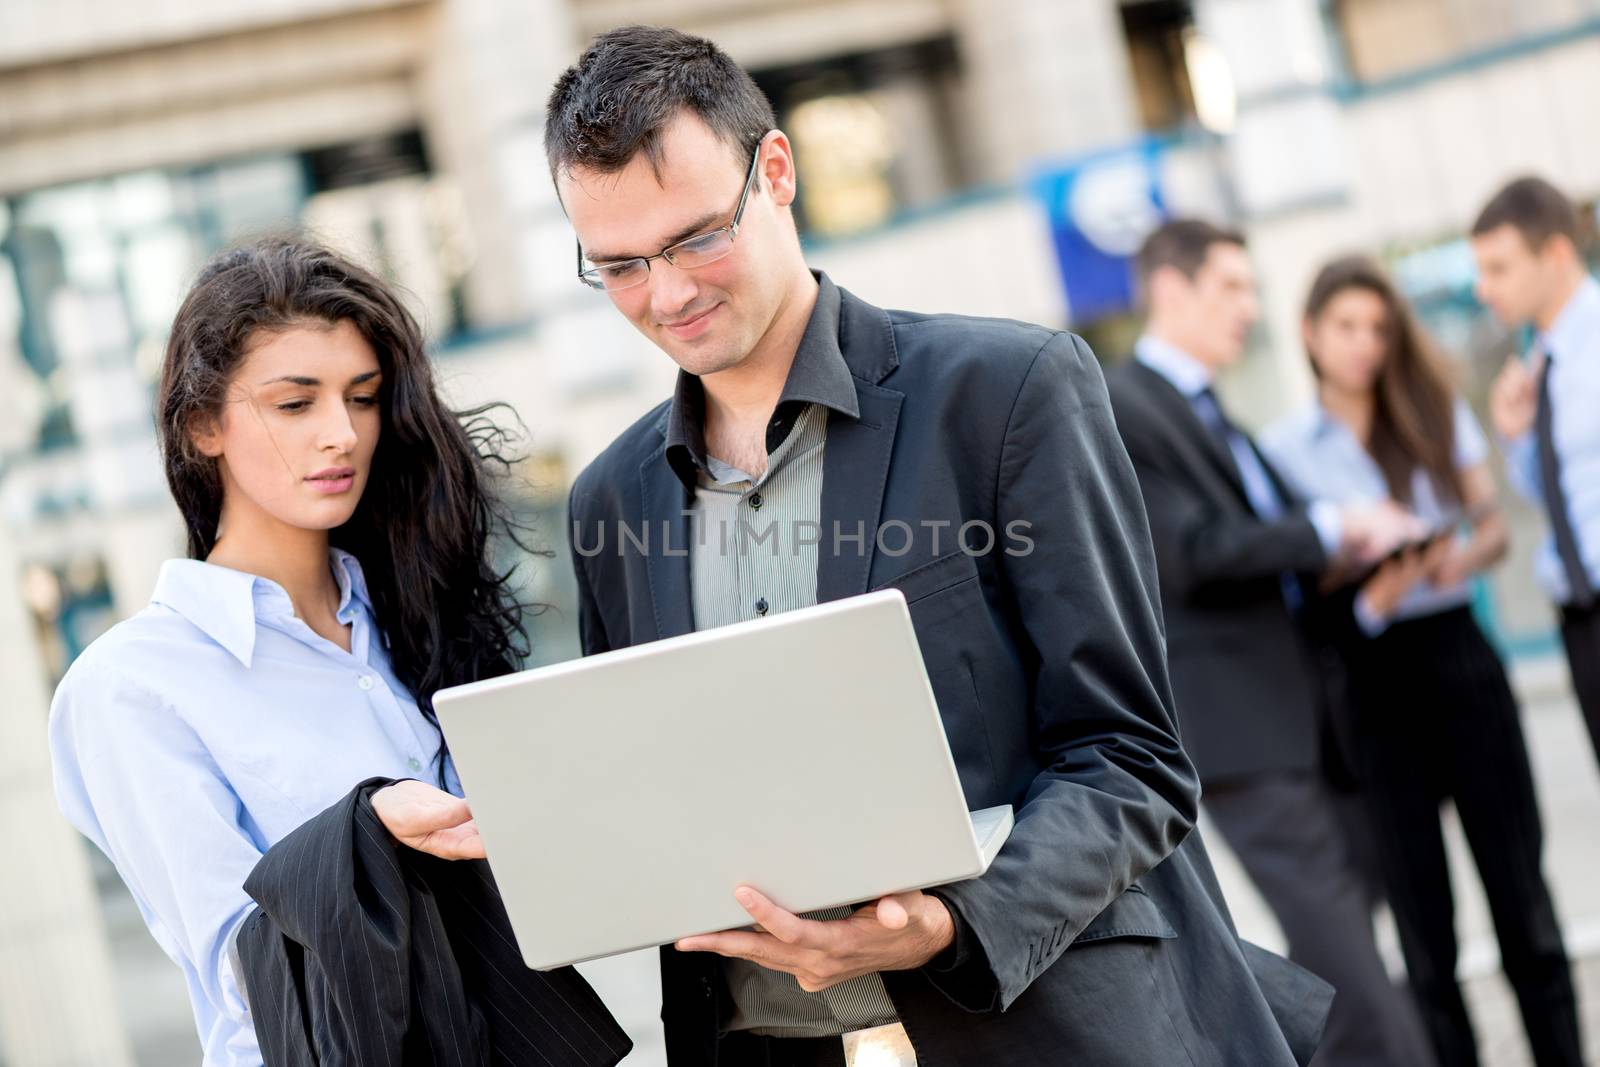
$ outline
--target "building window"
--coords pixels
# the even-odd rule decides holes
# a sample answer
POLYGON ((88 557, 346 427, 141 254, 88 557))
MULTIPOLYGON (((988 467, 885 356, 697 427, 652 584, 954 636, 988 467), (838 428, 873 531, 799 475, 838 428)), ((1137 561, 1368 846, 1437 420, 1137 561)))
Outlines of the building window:
POLYGON ((897 213, 943 200, 968 183, 957 145, 957 62, 952 39, 941 39, 819 60, 799 65, 753 72, 754 79, 774 105, 781 126, 794 142, 801 176, 795 214, 803 234, 839 237, 881 226, 897 213))
POLYGON ((1330 21, 1342 39, 1350 76, 1358 82, 1379 81, 1429 68, 1521 38, 1558 31, 1579 16, 1570 0, 1328 0, 1330 21))
POLYGON ((1190 124, 1198 117, 1187 65, 1187 41, 1194 33, 1194 18, 1191 4, 1180 0, 1138 0, 1123 3, 1120 10, 1142 128, 1148 131, 1159 132, 1190 124))

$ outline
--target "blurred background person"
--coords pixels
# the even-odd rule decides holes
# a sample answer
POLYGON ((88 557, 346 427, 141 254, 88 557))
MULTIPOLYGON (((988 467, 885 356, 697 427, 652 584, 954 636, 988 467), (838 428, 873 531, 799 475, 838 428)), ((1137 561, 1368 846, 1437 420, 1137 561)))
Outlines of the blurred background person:
POLYGON ((1271 425, 1262 434, 1263 448, 1298 493, 1348 505, 1392 501, 1444 534, 1381 566, 1354 596, 1354 612, 1341 612, 1349 687, 1346 732, 1375 833, 1376 855, 1385 879, 1409 974, 1441 1064, 1453 1067, 1480 1062, 1457 976, 1458 945, 1440 806, 1453 800, 1492 909, 1504 967, 1518 998, 1525 1028, 1538 1065, 1581 1063, 1576 1000, 1557 918, 1541 869, 1542 827, 1518 709, 1503 666, 1472 615, 1468 579, 1504 558, 1507 542, 1483 433, 1412 314, 1380 267, 1362 256, 1334 260, 1319 273, 1306 300, 1303 338, 1317 385, 1316 403, 1271 425))
POLYGON ((1544 507, 1549 530, 1534 564, 1541 585, 1560 609, 1562 637, 1575 687, 1598 759, 1600 755, 1600 520, 1600 285, 1583 264, 1579 218, 1569 200, 1547 180, 1524 177, 1505 186, 1486 204, 1472 228, 1472 247, 1479 271, 1477 294, 1507 326, 1531 327, 1536 333, 1528 359, 1509 357, 1491 391, 1491 417, 1507 452, 1507 471, 1515 488, 1544 507))
POLYGON ((1138 475, 1155 546, 1171 677, 1184 743, 1203 781, 1202 804, 1267 901, 1286 934, 1291 958, 1333 984, 1337 994, 1315 1063, 1416 1065, 1431 1062, 1415 1009, 1392 985, 1377 952, 1365 888, 1322 769, 1322 693, 1319 674, 1297 624, 1320 574, 1382 555, 1415 531, 1408 515, 1389 501, 1338 502, 1318 497, 1308 505, 1291 493, 1245 434, 1226 417, 1211 386, 1214 377, 1239 360, 1258 315, 1254 273, 1241 235, 1198 220, 1176 220, 1157 229, 1140 248, 1136 262, 1149 316, 1132 358, 1107 374, 1118 426, 1138 475))

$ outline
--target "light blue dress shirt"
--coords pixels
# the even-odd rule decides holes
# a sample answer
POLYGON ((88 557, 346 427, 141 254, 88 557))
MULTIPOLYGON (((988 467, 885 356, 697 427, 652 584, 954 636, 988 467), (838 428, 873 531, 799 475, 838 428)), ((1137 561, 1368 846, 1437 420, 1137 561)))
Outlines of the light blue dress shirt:
MULTIPOLYGON (((1553 441, 1560 466, 1560 478, 1579 552, 1592 587, 1600 589, 1600 282, 1587 277, 1548 330, 1540 336, 1537 344, 1553 358, 1549 368, 1553 441)), ((1508 478, 1521 495, 1545 505, 1535 434, 1531 431, 1502 445, 1507 459, 1508 478)), ((1569 584, 1552 536, 1547 535, 1535 555, 1535 573, 1541 585, 1558 604, 1569 600, 1569 584)))
MULTIPOLYGON (((108 856, 129 888, 154 939, 183 970, 207 1067, 258 1067, 263 1063, 233 960, 233 938, 252 905, 241 884, 265 850, 369 776, 437 780, 438 735, 392 672, 375 625, 362 571, 354 557, 334 549, 330 562, 340 590, 338 619, 351 627, 348 653, 297 619, 284 588, 257 576, 189 559, 164 563, 150 605, 94 642, 73 664, 56 692, 48 728, 56 795, 66 818, 108 856)), ((462 788, 447 761, 446 783, 459 796, 462 788)))
MULTIPOLYGON (((1201 394, 1211 387, 1214 374, 1209 368, 1184 351, 1159 338, 1147 334, 1140 337, 1135 346, 1135 358, 1166 379, 1190 404, 1203 423, 1207 420, 1199 407, 1201 394)), ((1245 440, 1236 435, 1228 443, 1253 509, 1262 518, 1270 521, 1281 516, 1281 505, 1276 500, 1277 492, 1259 458, 1245 440)), ((1342 522, 1338 505, 1315 494, 1308 494, 1308 516, 1326 553, 1331 556, 1338 550, 1342 536, 1342 522)))
MULTIPOLYGON (((1259 441, 1281 474, 1301 493, 1349 504, 1371 504, 1390 497, 1387 483, 1377 462, 1346 425, 1317 404, 1273 422, 1262 433, 1259 441)), ((1389 621, 1434 614, 1470 603, 1471 591, 1467 582, 1439 588, 1424 581, 1401 600, 1389 621)), ((1418 467, 1412 472, 1410 510, 1431 528, 1463 518, 1463 508, 1439 491, 1425 471, 1418 467)), ((1488 442, 1466 403, 1457 397, 1454 410, 1454 463, 1461 471, 1484 463, 1488 455, 1488 442)), ((1386 623, 1375 618, 1361 618, 1362 626, 1371 634, 1382 630, 1386 623)))

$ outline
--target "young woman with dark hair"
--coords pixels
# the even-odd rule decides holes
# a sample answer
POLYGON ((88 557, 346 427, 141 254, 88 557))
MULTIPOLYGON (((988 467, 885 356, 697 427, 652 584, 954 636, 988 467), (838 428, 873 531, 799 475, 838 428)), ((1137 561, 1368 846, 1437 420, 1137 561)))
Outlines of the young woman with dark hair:
POLYGON ((1306 302, 1302 331, 1318 390, 1311 409, 1278 422, 1263 434, 1263 443, 1282 472, 1305 494, 1349 503, 1390 497, 1442 533, 1432 543, 1385 564, 1361 586, 1342 645, 1349 679, 1348 735, 1409 974, 1442 1067, 1478 1063, 1471 1027, 1456 978, 1457 942, 1439 806, 1453 800, 1491 906, 1506 973, 1516 991, 1537 1064, 1580 1063, 1575 998, 1557 919, 1540 868, 1541 828, 1526 746, 1505 668, 1471 615, 1468 579, 1504 557, 1508 535, 1497 509, 1484 436, 1402 297, 1376 263, 1355 256, 1330 262, 1316 277, 1306 302))
POLYGON ((411 779, 375 794, 372 807, 399 841, 449 859, 483 855, 429 699, 437 689, 511 671, 522 655, 521 605, 488 552, 492 532, 509 528, 490 486, 502 437, 479 411, 460 417, 441 402, 416 322, 379 278, 321 246, 277 237, 221 254, 203 269, 174 322, 158 389, 158 430, 168 481, 186 526, 189 558, 165 563, 149 607, 111 629, 77 659, 58 688, 49 725, 57 794, 65 814, 115 863, 157 942, 183 969, 208 1067, 262 1063, 233 951, 235 935, 252 905, 241 885, 268 848, 368 777, 411 779), (419 812, 425 825, 458 824, 445 832, 413 833, 419 812))

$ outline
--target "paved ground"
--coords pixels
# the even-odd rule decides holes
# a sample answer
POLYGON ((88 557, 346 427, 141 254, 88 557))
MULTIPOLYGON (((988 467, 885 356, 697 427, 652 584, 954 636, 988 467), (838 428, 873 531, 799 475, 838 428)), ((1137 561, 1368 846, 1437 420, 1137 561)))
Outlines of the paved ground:
MULTIPOLYGON (((1533 1067, 1521 1030, 1514 997, 1498 971, 1472 978, 1468 984, 1468 1002, 1479 1038, 1482 1063, 1487 1067, 1533 1067)), ((1583 1031, 1587 1062, 1600 1065, 1600 955, 1591 954, 1578 962, 1576 975, 1583 1004, 1583 1031)))
MULTIPOLYGON (((1553 656, 1516 663, 1513 680, 1520 697, 1546 834, 1545 868, 1562 920, 1569 953, 1576 959, 1588 1060, 1600 1066, 1600 775, 1582 718, 1570 694, 1564 661, 1553 656)), ((1464 977, 1484 1067, 1532 1067, 1514 1000, 1502 974, 1487 907, 1463 836, 1447 811, 1458 932, 1463 946, 1459 972, 1464 977)), ((1281 950, 1283 941, 1272 918, 1214 832, 1206 837, 1241 933, 1263 945, 1281 950)), ((1380 918, 1379 941, 1396 974, 1404 972, 1390 924, 1380 918)))
MULTIPOLYGON (((1546 865, 1572 953, 1577 958, 1590 1061, 1600 1067, 1600 778, 1583 724, 1566 688, 1565 667, 1558 659, 1549 658, 1520 663, 1515 671, 1547 830, 1546 865)), ((130 902, 113 878, 107 892, 117 955, 119 990, 141 1067, 175 1067, 199 1062, 179 972, 154 947, 130 902)), ((1453 830, 1450 842, 1455 871, 1458 928, 1463 940, 1462 967, 1486 1067, 1531 1067, 1513 1000, 1498 970, 1498 956, 1487 911, 1461 836, 1453 830)), ((584 966, 585 972, 636 1040, 637 1048, 625 1067, 664 1067, 658 1023, 659 991, 653 951, 584 966)), ((1281 947, 1281 935, 1234 862, 1212 833, 1207 837, 1241 931, 1257 943, 1281 947)), ((1399 967, 1390 929, 1379 927, 1388 957, 1399 967)))

